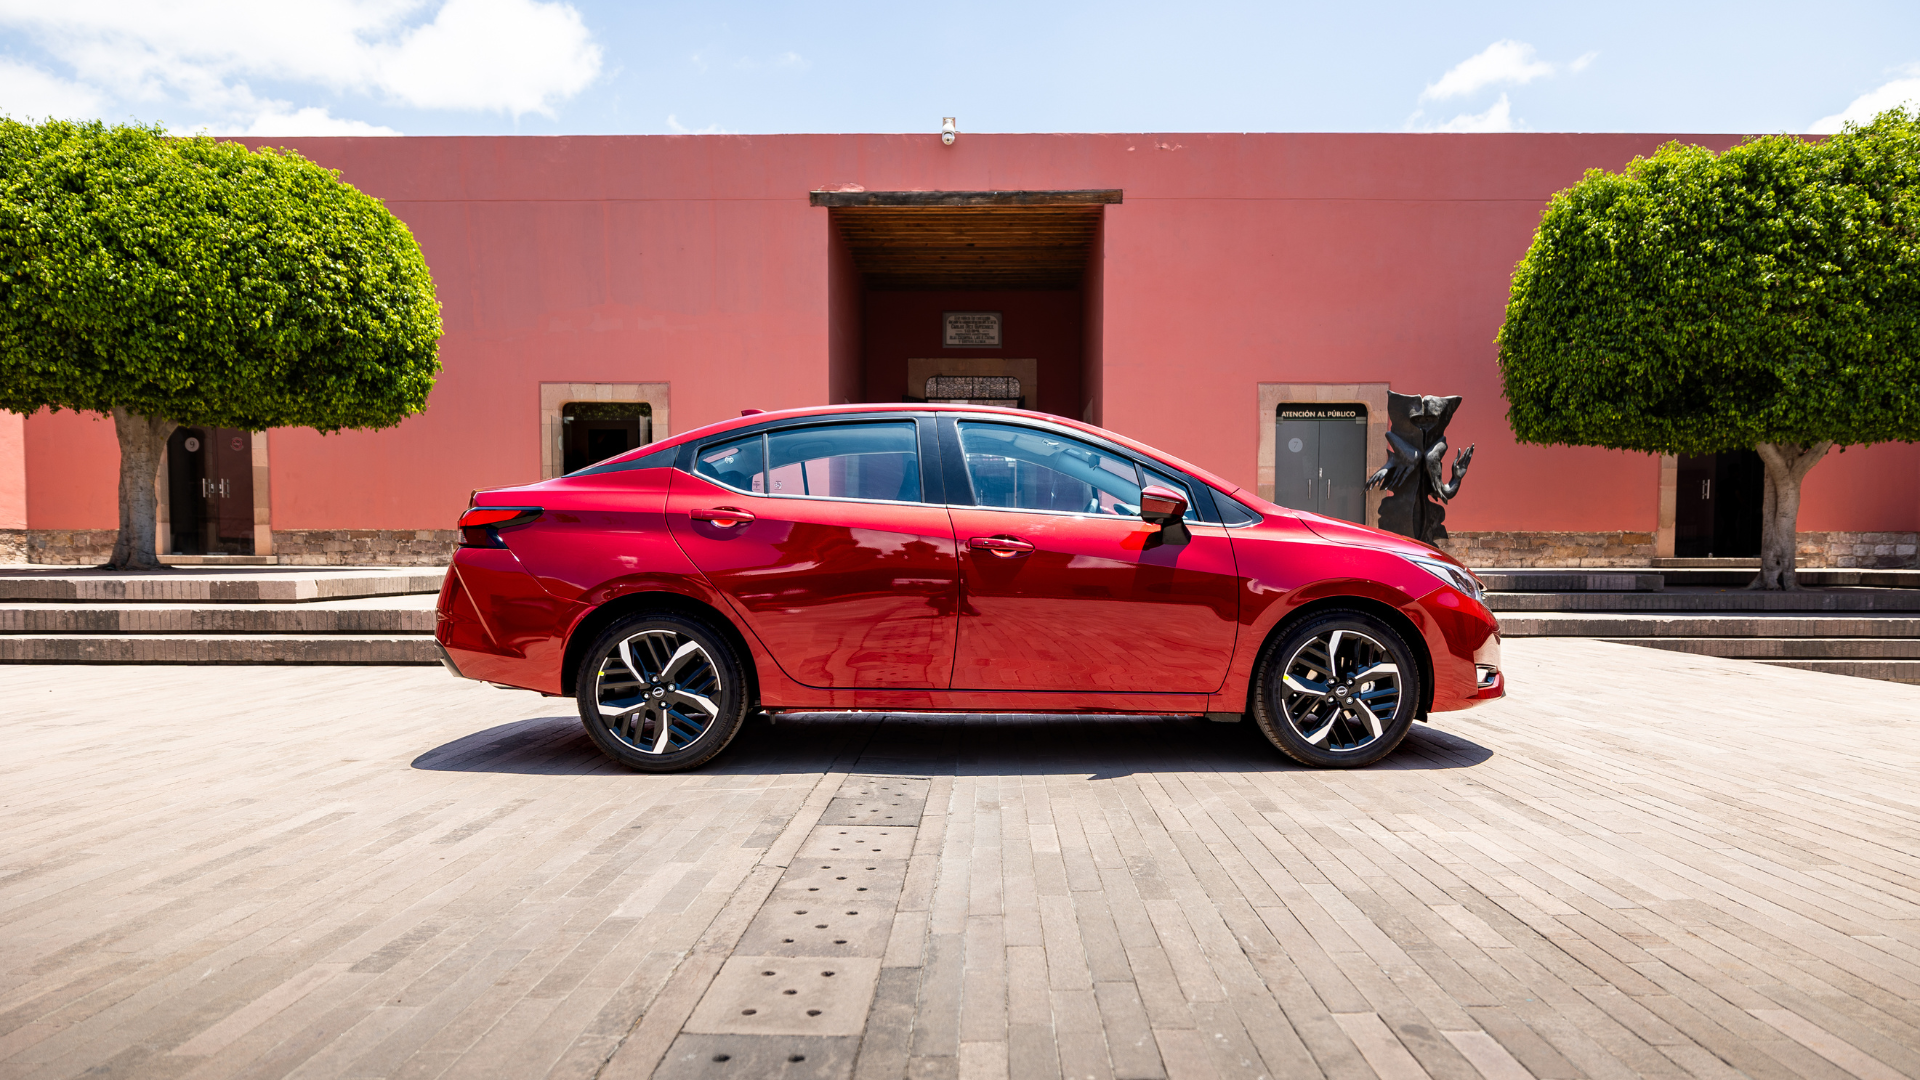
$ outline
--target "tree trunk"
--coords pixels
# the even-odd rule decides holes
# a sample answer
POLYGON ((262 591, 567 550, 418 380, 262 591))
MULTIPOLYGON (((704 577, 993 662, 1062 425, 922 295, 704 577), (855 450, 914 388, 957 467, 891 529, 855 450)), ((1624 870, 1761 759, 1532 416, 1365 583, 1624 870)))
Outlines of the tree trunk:
POLYGON ((1810 445, 1762 443, 1755 447, 1765 466, 1766 474, 1763 503, 1761 565, 1760 572, 1748 587, 1752 589, 1795 590, 1799 588, 1795 574, 1797 516, 1802 482, 1807 474, 1833 445, 1829 440, 1810 445))
POLYGON ((117 570, 149 570, 161 567, 156 551, 158 471, 168 439, 178 426, 174 421, 140 415, 116 406, 112 411, 121 454, 119 488, 119 534, 110 560, 103 568, 117 570))

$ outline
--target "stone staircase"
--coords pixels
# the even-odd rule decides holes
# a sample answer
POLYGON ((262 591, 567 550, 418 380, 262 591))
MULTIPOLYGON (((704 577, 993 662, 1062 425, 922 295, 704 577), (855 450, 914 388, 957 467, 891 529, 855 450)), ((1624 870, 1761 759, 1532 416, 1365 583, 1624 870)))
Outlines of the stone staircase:
POLYGON ((438 568, 302 568, 225 566, 126 574, 61 567, 11 567, 0 569, 0 663, 177 663, 438 664, 433 642, 434 604, 445 571, 438 568))
POLYGON ((1887 681, 1920 683, 1920 570, 1802 570, 1800 580, 1811 588, 1796 592, 1750 592, 1741 587, 1752 572, 1691 568, 1646 571, 1516 570, 1479 571, 1490 590, 1487 605, 1498 614, 1507 637, 1581 637, 1887 681))

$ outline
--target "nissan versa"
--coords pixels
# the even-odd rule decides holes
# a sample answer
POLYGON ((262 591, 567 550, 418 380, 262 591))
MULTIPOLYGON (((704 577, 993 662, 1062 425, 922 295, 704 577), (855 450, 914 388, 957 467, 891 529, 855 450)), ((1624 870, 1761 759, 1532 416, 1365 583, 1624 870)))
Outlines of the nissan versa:
POLYGON ((1503 696, 1498 629, 1475 575, 1447 555, 1404 537, 1275 505, 1145 445, 1089 425, 1037 413, 967 405, 912 404, 827 407, 744 414, 537 484, 479 491, 459 522, 462 539, 438 599, 436 637, 449 670, 463 677, 576 698, 586 730, 607 755, 636 770, 667 771, 697 767, 726 748, 753 709, 1249 715, 1280 751, 1309 766, 1358 767, 1390 754, 1416 719, 1503 696))

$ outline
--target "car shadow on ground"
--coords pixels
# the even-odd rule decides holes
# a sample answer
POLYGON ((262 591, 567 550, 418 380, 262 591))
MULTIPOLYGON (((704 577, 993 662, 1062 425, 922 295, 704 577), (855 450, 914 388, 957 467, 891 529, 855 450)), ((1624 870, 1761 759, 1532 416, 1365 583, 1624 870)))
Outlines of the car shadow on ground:
MULTIPOLYGON (((1142 772, 1285 772, 1305 770, 1272 747, 1251 722, 1220 724, 1191 718, 983 716, 926 716, 868 713, 784 715, 772 722, 761 716, 750 720, 727 750, 698 772, 718 776, 817 773, 835 769, 866 774, 930 775, 1035 774, 1086 774, 1089 779, 1111 779, 1142 772)), ((413 759, 411 766, 419 770, 553 775, 632 774, 600 754, 575 716, 538 717, 504 724, 452 740, 413 759)), ((1417 723, 1401 747, 1371 770, 1434 770, 1476 766, 1493 757, 1493 751, 1457 735, 1417 723)))

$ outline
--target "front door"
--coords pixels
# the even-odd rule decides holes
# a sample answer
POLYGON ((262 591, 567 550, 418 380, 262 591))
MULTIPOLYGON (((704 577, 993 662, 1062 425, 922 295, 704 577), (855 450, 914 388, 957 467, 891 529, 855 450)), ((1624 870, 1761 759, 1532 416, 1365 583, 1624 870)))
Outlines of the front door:
POLYGON ((1189 543, 1148 545, 1159 529, 1137 517, 1142 482, 1192 491, 1188 482, 1140 467, 1132 460, 1070 437, 1010 424, 962 421, 956 425, 976 506, 950 508, 961 560, 962 602, 954 668, 953 689, 1149 693, 1205 693, 1220 689, 1235 641, 1238 588, 1227 530, 1188 513, 1189 543))
POLYGON ((1275 502, 1283 505, 1365 525, 1365 500, 1367 412, 1364 405, 1283 405, 1278 408, 1274 478, 1275 502))
POLYGON ((1765 472, 1757 451, 1745 450, 1702 455, 1680 455, 1678 462, 1675 526, 1675 556, 1682 558, 1753 558, 1760 554, 1765 472))
POLYGON ((170 437, 168 447, 168 476, 171 553, 252 555, 254 551, 254 510, 251 434, 239 429, 181 427, 170 437))
POLYGON ((676 473, 668 501, 668 521, 682 549, 746 622, 788 675, 804 685, 829 688, 946 689, 951 673, 957 580, 953 538, 946 509, 923 501, 919 424, 913 419, 810 424, 703 445, 695 453, 694 476, 676 473))

